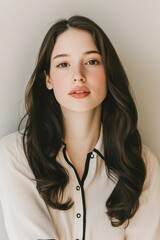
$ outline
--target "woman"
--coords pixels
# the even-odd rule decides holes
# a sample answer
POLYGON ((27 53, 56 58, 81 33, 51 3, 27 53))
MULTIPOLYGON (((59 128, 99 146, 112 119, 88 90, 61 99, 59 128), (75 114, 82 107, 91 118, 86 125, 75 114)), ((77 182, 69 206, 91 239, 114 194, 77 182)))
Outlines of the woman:
POLYGON ((67 20, 60 20, 51 27, 45 37, 40 50, 36 67, 29 82, 26 94, 26 121, 23 133, 15 133, 3 139, 0 146, 1 170, 0 186, 2 207, 9 238, 13 240, 21 239, 25 240, 50 239, 69 240, 73 239, 92 240, 102 239, 119 240, 160 240, 160 168, 156 158, 147 147, 142 146, 141 140, 137 127, 137 110, 130 93, 127 77, 118 57, 111 43, 103 31, 90 19, 80 16, 74 16, 67 20))

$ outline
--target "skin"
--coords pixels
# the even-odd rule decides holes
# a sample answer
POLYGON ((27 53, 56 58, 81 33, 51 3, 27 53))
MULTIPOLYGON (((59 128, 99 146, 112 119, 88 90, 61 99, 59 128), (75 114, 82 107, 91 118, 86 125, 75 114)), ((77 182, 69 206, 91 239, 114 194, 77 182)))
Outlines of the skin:
POLYGON ((51 66, 49 75, 46 75, 46 85, 49 90, 53 89, 55 96, 61 107, 64 125, 64 140, 67 145, 67 152, 81 179, 83 174, 85 163, 87 153, 93 149, 99 137, 100 127, 101 105, 107 94, 107 84, 105 70, 102 58, 97 48, 91 35, 87 31, 70 28, 58 37, 51 55, 51 66))

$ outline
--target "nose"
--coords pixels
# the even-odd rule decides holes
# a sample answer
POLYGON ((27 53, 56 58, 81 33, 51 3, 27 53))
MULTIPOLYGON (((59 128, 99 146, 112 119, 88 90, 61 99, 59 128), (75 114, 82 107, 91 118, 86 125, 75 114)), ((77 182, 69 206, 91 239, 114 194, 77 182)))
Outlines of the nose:
POLYGON ((74 75, 73 78, 73 82, 80 82, 84 83, 86 80, 86 78, 84 76, 80 75, 74 75))
POLYGON ((85 76, 83 67, 80 65, 76 66, 74 66, 74 71, 72 77, 72 81, 76 83, 84 83, 86 80, 86 76, 85 76))

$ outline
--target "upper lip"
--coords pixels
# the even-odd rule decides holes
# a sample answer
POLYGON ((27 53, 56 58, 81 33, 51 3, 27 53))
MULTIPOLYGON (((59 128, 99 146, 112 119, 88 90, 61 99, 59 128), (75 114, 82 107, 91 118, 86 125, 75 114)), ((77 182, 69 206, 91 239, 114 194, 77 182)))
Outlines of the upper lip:
POLYGON ((90 93, 89 89, 86 87, 82 86, 78 86, 74 88, 70 91, 72 92, 69 92, 69 96, 71 94, 78 93, 82 93, 80 92, 85 93, 90 93))

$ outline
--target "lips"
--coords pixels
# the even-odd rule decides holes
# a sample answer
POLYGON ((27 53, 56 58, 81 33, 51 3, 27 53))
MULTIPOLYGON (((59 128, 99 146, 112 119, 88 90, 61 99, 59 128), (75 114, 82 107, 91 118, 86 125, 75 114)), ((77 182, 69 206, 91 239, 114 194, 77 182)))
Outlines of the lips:
POLYGON ((83 98, 89 95, 90 93, 89 89, 88 88, 83 86, 81 86, 73 88, 69 94, 70 95, 73 97, 78 98, 83 98))

